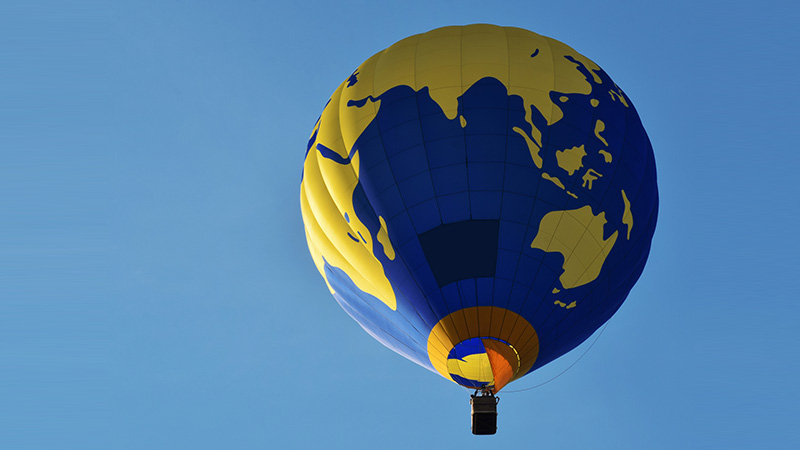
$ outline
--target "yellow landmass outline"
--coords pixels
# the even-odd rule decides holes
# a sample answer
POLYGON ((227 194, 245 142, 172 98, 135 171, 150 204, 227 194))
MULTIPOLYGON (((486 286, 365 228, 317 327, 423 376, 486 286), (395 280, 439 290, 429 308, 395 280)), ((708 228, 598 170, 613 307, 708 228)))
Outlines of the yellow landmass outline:
POLYGON ((556 300, 554 303, 554 304, 563 308, 570 309, 574 308, 577 304, 576 301, 573 301, 568 305, 565 303, 561 301, 556 300))
POLYGON ((574 173, 574 172, 583 167, 583 157, 587 155, 583 144, 577 147, 573 147, 569 149, 562 150, 555 153, 558 165, 558 166, 567 171, 571 177, 574 173))
MULTIPOLYGON (((520 127, 514 127, 511 129, 519 134, 524 138, 530 153, 532 159, 537 168, 541 169, 543 165, 543 160, 539 153, 541 148, 539 144, 526 134, 520 127)), ((541 138, 540 134, 538 138, 541 138)))
POLYGON ((587 187, 590 191, 593 186, 593 181, 597 180, 598 178, 604 176, 593 169, 589 168, 585 173, 582 178, 583 182, 582 187, 587 187))
POLYGON ((596 279, 617 238, 617 230, 607 240, 603 240, 603 227, 606 222, 604 211, 595 216, 592 211, 590 206, 585 206, 580 209, 548 212, 540 221, 538 233, 531 244, 532 248, 540 249, 546 252, 558 252, 564 256, 563 272, 559 279, 564 288, 568 289, 584 285, 596 279))
POLYGON ((547 173, 543 172, 541 176, 542 176, 542 178, 552 182, 556 185, 562 189, 566 189, 563 183, 556 177, 551 176, 547 173))
POLYGON ((625 191, 621 189, 621 194, 623 199, 624 205, 624 209, 622 221, 627 227, 627 239, 630 240, 631 233, 633 225, 633 218, 632 213, 630 208, 631 204, 626 195, 625 191))
POLYGON ((385 254, 389 260, 394 260, 395 256, 395 252, 391 243, 388 236, 388 232, 387 228, 386 223, 382 216, 379 216, 379 221, 381 227, 376 237, 383 247, 385 254))
POLYGON ((594 131, 595 136, 606 146, 608 147, 609 145, 605 138, 600 135, 601 131, 602 133, 605 129, 605 125, 603 121, 598 119, 596 122, 595 126, 594 131))

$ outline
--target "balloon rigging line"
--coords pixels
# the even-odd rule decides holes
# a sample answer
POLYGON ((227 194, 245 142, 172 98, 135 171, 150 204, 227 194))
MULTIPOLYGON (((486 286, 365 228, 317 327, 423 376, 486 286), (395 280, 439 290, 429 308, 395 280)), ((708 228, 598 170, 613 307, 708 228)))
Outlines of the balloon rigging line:
POLYGON ((534 389, 542 386, 558 378, 569 370, 581 360, 591 349, 599 339, 607 327, 609 322, 607 322, 603 327, 600 332, 591 344, 583 353, 583 354, 569 366, 560 373, 548 380, 544 382, 534 386, 522 389, 507 391, 503 391, 503 393, 517 393, 534 389))

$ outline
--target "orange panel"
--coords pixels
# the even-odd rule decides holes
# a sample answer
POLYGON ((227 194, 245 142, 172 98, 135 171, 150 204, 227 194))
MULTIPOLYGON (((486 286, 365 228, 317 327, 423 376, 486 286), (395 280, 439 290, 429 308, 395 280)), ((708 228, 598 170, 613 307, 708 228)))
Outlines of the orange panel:
POLYGON ((483 343, 492 368, 495 382, 493 391, 496 393, 506 385, 517 374, 519 367, 519 359, 516 353, 513 349, 503 342, 491 339, 483 339, 483 343))

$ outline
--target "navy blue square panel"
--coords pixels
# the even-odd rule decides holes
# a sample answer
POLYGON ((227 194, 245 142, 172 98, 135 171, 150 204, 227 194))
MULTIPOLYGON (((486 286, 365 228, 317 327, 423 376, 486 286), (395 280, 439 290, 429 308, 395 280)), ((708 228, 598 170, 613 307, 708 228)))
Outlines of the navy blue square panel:
POLYGON ((426 270, 423 266, 412 269, 414 278, 425 294, 425 298, 420 300, 430 304, 444 303, 444 299, 442 297, 441 290, 435 279, 429 270, 426 270))
MULTIPOLYGON (((522 165, 533 168, 535 165, 533 157, 531 153, 531 148, 529 148, 526 140, 523 135, 531 139, 534 153, 538 150, 537 144, 542 144, 537 140, 536 142, 528 135, 529 131, 526 131, 521 134, 519 132, 512 130, 507 137, 507 148, 505 152, 505 161, 508 163, 522 165)), ((544 157, 540 150, 539 154, 544 157)))
POLYGON ((427 157, 424 146, 417 145, 409 149, 392 155, 388 159, 394 177, 398 182, 409 178, 412 176, 428 170, 427 161, 427 157))
POLYGON ((503 196, 501 215, 502 220, 510 221, 522 224, 527 224, 530 218, 535 199, 532 196, 516 194, 517 193, 506 192, 503 196))
POLYGON ((476 284, 478 300, 478 304, 481 306, 491 306, 493 303, 493 294, 494 278, 476 278, 476 284))
POLYGON ((381 128, 380 133, 384 149, 387 156, 390 156, 408 149, 414 146, 423 145, 423 141, 419 123, 416 119, 395 126, 389 129, 385 129, 381 128))
POLYGON ((496 277, 511 281, 514 280, 520 256, 519 252, 507 251, 509 250, 498 249, 498 253, 496 271, 496 277))
POLYGON ((366 128, 372 132, 366 137, 364 133, 358 138, 351 151, 358 150, 359 152, 360 164, 362 169, 370 169, 379 163, 386 160, 386 155, 382 140, 377 131, 377 127, 373 124, 366 128))
POLYGON ((501 206, 502 192, 500 191, 470 191, 470 211, 473 219, 499 219, 501 206))
POLYGON ((536 192, 536 198, 534 206, 534 215, 537 209, 545 208, 549 211, 558 210, 563 210, 566 208, 568 199, 573 198, 565 194, 564 189, 560 187, 550 180, 542 179, 536 192))
POLYGON ((477 162, 496 162, 500 163, 504 162, 506 158, 507 134, 497 135, 483 135, 471 135, 467 136, 466 141, 467 158, 470 163, 477 162))
POLYGON ((420 235, 419 240, 428 262, 439 285, 444 286, 455 281, 471 278, 482 277, 491 277, 495 276, 499 222, 490 220, 469 220, 460 222, 443 225, 420 235))
POLYGON ((424 172, 397 183, 406 207, 410 207, 421 203, 427 200, 434 198, 435 194, 429 172, 424 172))
POLYGON ((491 108, 483 107, 471 109, 466 107, 463 114, 466 121, 466 125, 465 129, 467 136, 485 134, 506 135, 508 127, 508 112, 505 106, 501 108, 491 108))
POLYGON ((439 196, 437 198, 442 219, 445 224, 466 220, 470 218, 469 203, 469 192, 461 192, 461 193, 439 196))
POLYGON ((475 282, 475 278, 469 278, 467 279, 462 279, 457 282, 458 289, 465 307, 477 306, 477 294, 475 282))
POLYGON ((499 248, 517 252, 522 251, 522 250, 526 244, 525 236, 528 228, 527 225, 509 221, 501 220, 500 225, 499 244, 499 248))
POLYGON ((531 196, 535 196, 541 179, 541 172, 532 165, 528 166, 522 166, 513 164, 509 164, 505 166, 504 187, 505 191, 531 196))
POLYGON ((513 282, 512 287, 509 304, 516 305, 524 305, 525 300, 530 292, 530 286, 521 284, 517 282, 513 282))
POLYGON ((429 164, 431 168, 441 167, 456 164, 466 164, 466 158, 465 141, 463 136, 457 136, 442 139, 432 140, 426 140, 425 146, 428 156, 429 164))
POLYGON ((445 302, 447 305, 450 311, 455 311, 463 308, 463 304, 461 298, 458 287, 456 281, 442 287, 441 288, 441 292, 445 302))
POLYGON ((473 191, 478 190, 487 190, 502 191, 505 165, 501 163, 476 163, 470 162, 468 167, 469 189, 473 191))
POLYGON ((393 185, 392 186, 380 193, 374 200, 370 197, 376 215, 382 216, 385 218, 389 218, 393 217, 406 209, 397 186, 393 185))
POLYGON ((621 156, 620 161, 628 167, 629 167, 633 174, 638 177, 642 177, 644 173, 644 166, 646 165, 647 159, 646 155, 641 155, 638 150, 642 144, 636 142, 636 137, 627 137, 621 148, 621 156))
POLYGON ((517 282, 530 286, 533 282, 539 269, 542 264, 541 262, 533 258, 531 258, 523 254, 520 258, 515 280, 517 282))
POLYGON ((433 182, 435 191, 437 196, 445 195, 467 191, 468 189, 468 176, 466 164, 458 164, 432 169, 430 172, 433 182))
MULTIPOLYGON (((426 141, 430 141, 453 137, 460 137, 463 141, 464 130, 461 126, 460 119, 458 117, 452 120, 448 119, 439 108, 438 114, 426 114, 420 110, 420 118, 423 135, 426 141)), ((438 109, 438 104, 432 101, 438 109)))
POLYGON ((389 236, 393 246, 398 247, 406 243, 410 240, 416 238, 417 234, 407 212, 405 211, 387 220, 387 228, 389 236))
POLYGON ((503 307, 505 308, 508 303, 510 296, 513 282, 510 280, 506 280, 496 277, 493 280, 493 304, 496 306, 503 307))
POLYGON ((403 256, 403 260, 406 266, 413 271, 417 268, 423 266, 426 262, 425 256, 417 239, 412 239, 399 247, 399 253, 403 256))
POLYGON ((391 169, 387 160, 383 159, 381 162, 369 169, 362 168, 359 180, 365 191, 368 197, 372 198, 396 183, 391 169))
POLYGON ((436 199, 431 199, 418 205, 409 208, 408 213, 411 219, 415 229, 418 234, 429 230, 442 224, 439 211, 438 204, 436 199))

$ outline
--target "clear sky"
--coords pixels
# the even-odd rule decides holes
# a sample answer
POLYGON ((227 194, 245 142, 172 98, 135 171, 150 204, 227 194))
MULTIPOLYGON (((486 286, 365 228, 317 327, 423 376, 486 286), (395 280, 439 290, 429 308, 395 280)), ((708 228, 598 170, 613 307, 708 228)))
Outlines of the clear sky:
MULTIPOLYGON (((800 315, 797 152, 799 8, 785 1, 500 1, 212 2, 3 2, 0 16, 0 449, 363 449, 452 448, 779 449, 800 448, 800 373, 797 322, 800 315), (498 435, 480 438, 469 434, 469 392, 400 357, 369 337, 333 300, 306 249, 299 204, 300 173, 308 136, 329 95, 363 60, 404 37, 442 26, 480 22, 521 27, 561 40, 597 62, 633 99, 656 153, 661 208, 651 256, 642 278, 591 350, 565 374, 538 389, 501 395, 498 435)), ((506 388, 510 391, 540 384, 559 374, 582 355, 594 338, 563 358, 506 388)))

